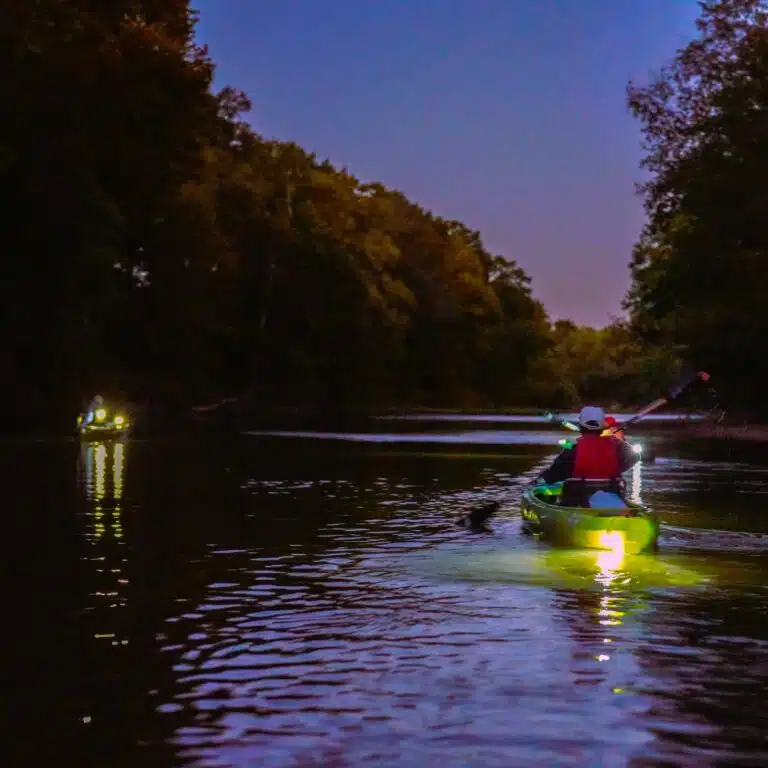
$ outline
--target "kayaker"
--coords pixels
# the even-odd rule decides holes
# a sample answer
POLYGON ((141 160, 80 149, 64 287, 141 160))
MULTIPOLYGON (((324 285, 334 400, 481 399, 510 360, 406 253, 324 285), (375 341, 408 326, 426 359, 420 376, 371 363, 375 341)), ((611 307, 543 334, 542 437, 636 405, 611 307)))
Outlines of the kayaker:
POLYGON ((571 479, 598 480, 615 480, 617 486, 622 473, 631 468, 639 459, 625 440, 616 438, 612 435, 604 435, 607 425, 606 417, 602 408, 595 406, 585 406, 580 412, 578 424, 581 435, 573 445, 565 447, 555 459, 550 467, 540 475, 541 482, 551 484, 571 479))
POLYGON ((92 398, 87 410, 84 421, 86 425, 90 423, 94 420, 96 410, 104 407, 104 402, 103 398, 99 393, 92 398))

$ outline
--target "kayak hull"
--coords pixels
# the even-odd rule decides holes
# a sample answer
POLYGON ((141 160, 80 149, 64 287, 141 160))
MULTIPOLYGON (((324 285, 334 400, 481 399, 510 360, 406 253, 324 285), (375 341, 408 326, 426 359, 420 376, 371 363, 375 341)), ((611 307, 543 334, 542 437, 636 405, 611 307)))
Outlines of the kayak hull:
POLYGON ((620 549, 631 554, 655 550, 660 527, 658 518, 644 505, 628 502, 626 507, 610 509, 600 508, 567 507, 557 504, 558 492, 549 486, 526 488, 521 504, 522 528, 525 533, 539 534, 541 538, 562 546, 608 550, 620 549))
POLYGON ((86 427, 80 427, 78 430, 81 441, 88 442, 96 442, 108 440, 119 440, 127 438, 130 431, 130 428, 118 428, 112 425, 98 426, 90 425, 86 427))

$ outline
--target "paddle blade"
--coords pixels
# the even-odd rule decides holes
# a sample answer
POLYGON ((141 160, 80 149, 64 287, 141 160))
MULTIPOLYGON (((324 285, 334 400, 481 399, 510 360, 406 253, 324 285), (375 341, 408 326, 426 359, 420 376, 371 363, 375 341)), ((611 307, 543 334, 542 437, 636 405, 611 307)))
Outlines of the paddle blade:
POLYGON ((466 527, 478 529, 484 528, 489 519, 496 514, 501 507, 501 502, 497 501, 492 501, 478 506, 470 510, 468 514, 460 518, 456 524, 466 527))
POLYGON ((700 371, 688 375, 675 385, 669 389, 666 396, 668 400, 673 400, 698 380, 705 382, 709 381, 710 375, 704 371, 700 371))

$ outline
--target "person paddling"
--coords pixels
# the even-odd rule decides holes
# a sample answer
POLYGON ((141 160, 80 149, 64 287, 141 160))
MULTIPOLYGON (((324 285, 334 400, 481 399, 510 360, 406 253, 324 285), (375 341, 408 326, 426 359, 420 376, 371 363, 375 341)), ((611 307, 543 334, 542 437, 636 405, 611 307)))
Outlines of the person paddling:
POLYGON ((104 399, 100 394, 96 394, 92 399, 87 408, 84 418, 84 424, 89 424, 95 420, 96 411, 104 407, 104 399))
MULTIPOLYGON (((610 481, 615 491, 619 492, 620 476, 634 465, 639 459, 625 440, 616 438, 612 435, 604 435, 607 425, 603 409, 596 406, 585 406, 580 412, 578 424, 581 435, 574 445, 566 447, 554 460, 550 467, 541 474, 540 481, 546 485, 573 479, 578 479, 586 481, 610 481)), ((565 497, 562 502, 568 506, 573 506, 565 497)))

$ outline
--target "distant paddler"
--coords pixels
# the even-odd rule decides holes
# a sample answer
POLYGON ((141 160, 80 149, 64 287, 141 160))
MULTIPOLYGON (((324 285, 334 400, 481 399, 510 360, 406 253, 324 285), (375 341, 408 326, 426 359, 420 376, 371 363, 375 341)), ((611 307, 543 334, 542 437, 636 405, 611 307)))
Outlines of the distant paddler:
POLYGON ((107 408, 104 398, 100 395, 95 395, 89 404, 85 413, 79 415, 77 419, 77 426, 81 437, 88 435, 93 439, 125 436, 130 427, 127 417, 118 413, 111 407, 107 408))
POLYGON ((104 406, 104 398, 99 394, 95 394, 87 408, 85 415, 78 420, 79 425, 86 426, 96 421, 104 421, 106 418, 106 410, 104 406))

